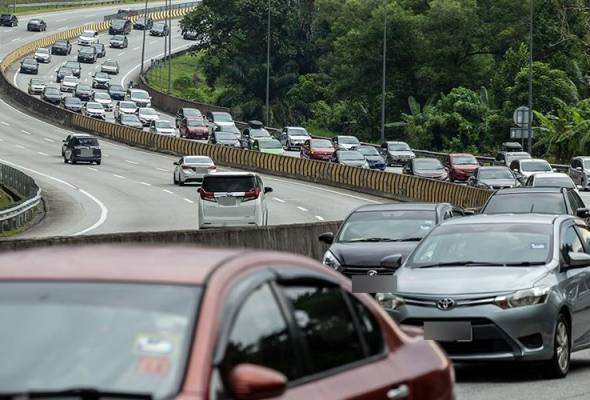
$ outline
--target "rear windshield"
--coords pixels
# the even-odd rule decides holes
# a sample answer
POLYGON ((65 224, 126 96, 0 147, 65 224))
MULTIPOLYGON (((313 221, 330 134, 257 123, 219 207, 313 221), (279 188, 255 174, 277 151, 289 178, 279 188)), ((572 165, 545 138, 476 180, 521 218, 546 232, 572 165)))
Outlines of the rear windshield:
POLYGON ((246 192, 255 190, 257 186, 256 183, 256 178, 253 176, 206 176, 203 181, 202 188, 208 192, 246 192))
POLYGON ((212 159, 208 157, 204 156, 189 156, 184 158, 185 163, 193 164, 191 163, 200 164, 209 164, 213 163, 212 159))
POLYGON ((520 213, 524 214, 529 213, 554 214, 559 215, 568 213, 562 193, 538 193, 532 192, 530 193, 524 192, 519 194, 516 193, 492 196, 487 205, 481 212, 485 214, 520 213))
POLYGON ((558 176, 560 177, 536 177, 534 181, 534 186, 543 187, 555 187, 576 188, 576 187, 572 180, 568 177, 558 176))
POLYGON ((95 138, 75 138, 73 141, 74 146, 75 145, 88 146, 98 146, 99 144, 97 139, 95 138))
POLYGON ((278 149, 282 148, 282 144, 279 142, 275 140, 261 140, 259 143, 260 148, 271 149, 278 149))
POLYGON ((375 148, 371 146, 362 146, 357 148, 357 151, 365 156, 379 156, 379 153, 376 148, 375 148))
POLYGON ((550 165, 547 161, 541 160, 530 160, 532 161, 521 162, 521 168, 523 171, 532 172, 547 172, 552 171, 552 169, 550 165))
POLYGON ((212 113, 212 115, 215 121, 218 122, 232 122, 233 120, 230 114, 221 112, 214 112, 216 113, 212 113))
POLYGON ((268 137, 270 136, 269 132, 264 129, 250 129, 249 133, 252 138, 263 137, 268 137))
POLYGON ((338 138, 338 142, 344 144, 358 144, 359 142, 359 141, 356 137, 350 136, 342 136, 338 138))

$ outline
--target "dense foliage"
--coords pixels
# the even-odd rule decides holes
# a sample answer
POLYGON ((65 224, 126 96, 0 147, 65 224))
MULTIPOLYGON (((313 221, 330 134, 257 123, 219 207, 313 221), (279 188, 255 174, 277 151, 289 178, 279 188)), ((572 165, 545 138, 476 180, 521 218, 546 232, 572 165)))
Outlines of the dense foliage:
MULTIPOLYGON (((379 136, 383 34, 385 15, 387 19, 387 67, 386 114, 388 138, 407 138, 416 146, 437 150, 469 150, 489 151, 508 138, 513 109, 527 102, 528 78, 528 18, 529 2, 525 0, 270 0, 271 20, 271 77, 270 88, 271 120, 273 125, 299 124, 339 132, 351 132, 366 140, 377 140, 379 136)), ((266 86, 266 44, 268 0, 203 0, 202 5, 182 20, 182 25, 199 32, 205 56, 200 59, 208 86, 224 86, 217 99, 217 103, 235 108, 245 118, 263 118, 266 86)), ((590 92, 585 74, 589 66, 587 46, 590 35, 590 11, 583 0, 535 0, 534 69, 535 110, 543 114, 566 113, 590 92)), ((556 158, 564 156, 544 137, 537 148, 556 158)))

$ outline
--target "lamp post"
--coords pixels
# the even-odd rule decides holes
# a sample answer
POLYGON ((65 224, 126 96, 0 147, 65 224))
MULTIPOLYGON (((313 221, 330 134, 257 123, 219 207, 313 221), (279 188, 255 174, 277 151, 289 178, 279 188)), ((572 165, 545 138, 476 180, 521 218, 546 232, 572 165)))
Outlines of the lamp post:
POLYGON ((140 76, 143 75, 144 71, 145 50, 146 33, 147 27, 147 16, 148 4, 148 0, 146 0, 145 2, 144 17, 143 15, 144 21, 144 25, 142 43, 142 50, 141 61, 140 76))
POLYGON ((267 19, 267 56, 266 87, 266 126, 270 125, 270 117, 269 98, 270 76, 270 28, 271 18, 270 9, 271 3, 270 5, 270 0, 268 0, 267 19))
POLYGON ((387 0, 384 0, 384 18, 383 41, 383 51, 382 70, 382 74, 381 113, 380 139, 380 143, 385 143, 385 98, 386 76, 386 55, 387 33, 387 10, 386 8, 387 4, 387 0))
POLYGON ((168 53, 169 51, 168 60, 168 80, 167 93, 171 95, 171 66, 172 36, 172 32, 171 34, 172 26, 171 12, 172 10, 172 0, 168 0, 170 5, 168 11, 168 53))
POLYGON ((533 109, 533 27, 534 5, 534 0, 529 0, 530 7, 529 12, 529 56, 528 91, 528 106, 529 110, 528 133, 528 152, 532 155, 532 131, 533 109))

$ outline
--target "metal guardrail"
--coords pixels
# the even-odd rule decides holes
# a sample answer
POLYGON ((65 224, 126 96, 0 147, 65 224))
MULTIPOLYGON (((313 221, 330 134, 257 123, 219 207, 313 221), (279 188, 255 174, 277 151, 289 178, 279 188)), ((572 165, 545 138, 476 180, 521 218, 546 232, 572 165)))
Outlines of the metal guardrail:
MULTIPOLYGON (((196 1, 192 2, 188 2, 172 4, 171 7, 161 6, 148 8, 146 13, 146 8, 128 8, 132 13, 128 16, 131 17, 160 12, 164 12, 170 9, 171 10, 191 8, 194 7, 200 3, 200 1, 196 1)), ((113 19, 121 18, 121 14, 117 13, 104 16, 104 21, 109 21, 113 19)), ((122 17, 126 18, 127 16, 122 17)))
POLYGON ((122 0, 79 0, 77 1, 63 1, 53 2, 31 3, 17 3, 15 8, 21 8, 44 7, 54 7, 75 5, 85 4, 83 5, 92 4, 118 4, 122 2, 122 0))
POLYGON ((15 192, 23 198, 6 209, 0 209, 0 233, 20 228, 33 218, 35 209, 41 203, 41 190, 36 183, 33 178, 14 168, 0 163, 0 184, 15 192))

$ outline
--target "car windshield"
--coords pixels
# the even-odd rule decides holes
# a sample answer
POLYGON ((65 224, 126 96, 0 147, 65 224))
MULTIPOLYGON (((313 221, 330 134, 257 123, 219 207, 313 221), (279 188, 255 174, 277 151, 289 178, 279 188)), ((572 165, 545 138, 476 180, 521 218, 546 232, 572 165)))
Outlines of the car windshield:
POLYGON ((102 64, 105 66, 110 67, 116 67, 117 65, 117 63, 113 61, 106 61, 102 64))
POLYGON ((65 63, 64 66, 70 68, 79 68, 80 66, 81 65, 77 62, 73 61, 69 61, 65 63))
POLYGON ((88 85, 80 84, 79 86, 78 84, 77 91, 91 91, 91 87, 88 85))
POLYGON ((282 149, 282 144, 279 142, 275 140, 261 140, 263 141, 259 141, 259 144, 260 148, 269 149, 282 149))
POLYGON ((90 38, 88 37, 93 38, 95 36, 95 32, 93 31, 84 31, 83 33, 82 31, 81 37, 90 38))
POLYGON ((434 211, 399 210, 401 211, 375 211, 355 212, 345 221, 338 235, 337 242, 389 241, 399 241, 411 239, 422 239, 435 225, 435 215, 434 211))
POLYGON ((539 187, 557 187, 572 188, 576 188, 576 186, 572 180, 572 179, 566 176, 548 177, 535 177, 534 182, 534 186, 539 187))
POLYGON ((311 148, 333 148, 333 147, 332 143, 328 140, 321 139, 319 140, 315 140, 311 141, 311 148))
POLYGON ((222 132, 217 132, 216 135, 217 140, 236 140, 235 134, 222 132))
POLYGON ((75 77, 71 76, 65 76, 63 80, 64 83, 77 83, 78 81, 79 80, 75 77))
POLYGON ((184 158, 184 163, 187 164, 213 164, 213 162, 211 158, 204 156, 189 156, 184 158))
POLYGON ((24 59, 23 62, 24 65, 37 65, 37 62, 33 59, 24 59))
POLYGON ((103 79, 110 80, 110 76, 105 73, 102 73, 100 72, 95 74, 95 78, 99 79, 103 79))
POLYGON ((309 135, 305 128, 295 127, 291 128, 288 128, 288 132, 290 136, 297 137, 308 137, 309 135))
POLYGON ((444 169, 442 163, 437 159, 418 159, 414 160, 414 168, 417 170, 440 170, 444 169))
POLYGON ((380 155, 376 148, 375 148, 371 146, 361 146, 356 149, 358 152, 365 156, 378 156, 380 155))
POLYGON ((202 114, 199 110, 191 108, 185 108, 183 111, 184 116, 187 117, 197 117, 202 118, 202 114))
POLYGON ((119 108, 132 109, 133 109, 137 108, 135 103, 131 102, 120 102, 119 104, 119 108))
POLYGON ((187 119, 187 121, 186 125, 189 127, 201 127, 205 126, 205 124, 203 120, 201 119, 187 119))
POLYGON ((460 156, 455 156, 451 157, 452 163, 452 164, 457 165, 478 165, 478 161, 477 160, 474 156, 470 155, 462 155, 460 156))
POLYGON ((233 120, 230 114, 229 113, 219 112, 213 112, 212 115, 215 122, 233 122, 233 120))
POLYGON ((124 114, 122 115, 121 116, 121 121, 124 122, 140 122, 138 118, 135 114, 124 114))
POLYGON ((585 160, 583 161, 584 167, 584 169, 590 169, 590 160, 585 160))
POLYGON ((131 93, 133 98, 141 99, 145 99, 149 98, 149 96, 147 92, 141 91, 135 91, 131 93))
POLYGON ((156 111, 150 108, 142 108, 138 111, 143 115, 156 115, 156 111))
POLYGON ((270 136, 269 132, 264 129, 250 129, 249 134, 250 132, 250 137, 254 138, 263 137, 270 137, 270 136))
POLYGON ((525 159, 529 159, 532 157, 527 153, 509 153, 507 154, 506 155, 506 160, 508 164, 515 160, 525 159))
POLYGON ((529 161, 525 161, 521 162, 521 167, 522 171, 529 172, 533 172, 552 171, 552 169, 550 165, 547 161, 541 160, 531 160, 529 161))
POLYGON ((404 143, 392 143, 388 144, 388 150, 391 151, 410 151, 410 148, 408 144, 404 143))
POLYGON ((46 88, 45 90, 45 94, 48 95, 59 95, 59 93, 60 93, 58 89, 52 87, 50 88, 46 88))
POLYGON ((53 44, 55 45, 53 46, 58 47, 67 47, 67 42, 63 41, 59 41, 53 44))
POLYGON ((485 214, 495 214, 516 213, 525 214, 530 213, 553 214, 557 215, 568 214, 562 193, 541 193, 524 191, 520 193, 500 194, 490 197, 488 204, 480 211, 485 214))
POLYGON ((156 30, 163 30, 165 26, 165 24, 163 23, 156 23, 153 25, 153 29, 156 30))
POLYGON ((432 266, 443 263, 455 264, 468 263, 477 268, 477 262, 494 265, 515 264, 544 264, 551 256, 552 230, 553 226, 548 224, 493 223, 495 224, 476 224, 442 225, 434 229, 430 235, 423 240, 407 260, 406 267, 417 268, 432 266))
POLYGON ((34 78, 32 79, 31 80, 31 84, 34 85, 43 85, 45 84, 43 80, 42 79, 34 78))
POLYGON ((120 35, 116 35, 111 38, 111 40, 116 41, 122 41, 124 40, 124 36, 120 35))
POLYGON ((45 48, 40 48, 36 50, 37 53, 42 54, 49 54, 49 50, 45 48))
POLYGON ((28 282, 0 283, 0 318, 4 325, 0 332, 0 353, 4 361, 0 378, 1 392, 16 393, 32 391, 59 391, 71 388, 95 388, 101 391, 150 394, 154 399, 168 398, 178 392, 183 378, 202 290, 198 287, 159 284, 28 282))
POLYGON ((66 104, 71 105, 78 105, 82 104, 81 100, 79 98, 75 97, 66 97, 65 102, 66 104))
POLYGON ((90 103, 86 103, 86 107, 89 109, 96 110, 102 110, 104 109, 102 105, 98 103, 92 103, 88 102, 90 103))
POLYGON ((355 151, 340 151, 338 155, 339 159, 343 161, 365 161, 365 160, 364 156, 360 153, 355 151))
POLYGON ((95 51, 94 47, 82 47, 79 51, 80 54, 94 54, 95 51))
POLYGON ((239 193, 252 191, 256 189, 256 178, 253 176, 233 176, 230 175, 226 176, 207 176, 203 179, 202 188, 207 192, 237 192, 239 193))
POLYGON ((119 29, 124 27, 126 21, 124 20, 115 20, 113 21, 112 22, 112 27, 119 29))
POLYGON ((95 93, 94 98, 97 100, 111 100, 110 96, 108 94, 100 92, 96 92, 98 93, 95 93))
POLYGON ((155 123, 155 124, 157 128, 161 128, 168 129, 173 128, 173 127, 170 121, 164 120, 160 120, 155 123))
POLYGON ((479 170, 479 179, 514 179, 512 172, 507 168, 483 168, 479 170))
POLYGON ((125 90, 123 86, 119 85, 111 85, 110 84, 109 91, 118 92, 124 92, 125 90))
POLYGON ((360 143, 358 139, 356 137, 350 136, 341 136, 338 138, 338 142, 342 144, 358 144, 360 143))

